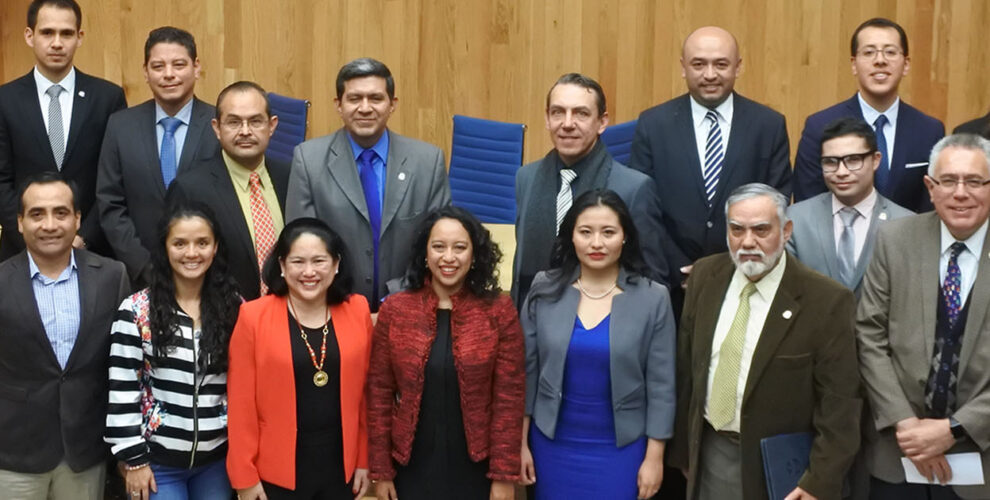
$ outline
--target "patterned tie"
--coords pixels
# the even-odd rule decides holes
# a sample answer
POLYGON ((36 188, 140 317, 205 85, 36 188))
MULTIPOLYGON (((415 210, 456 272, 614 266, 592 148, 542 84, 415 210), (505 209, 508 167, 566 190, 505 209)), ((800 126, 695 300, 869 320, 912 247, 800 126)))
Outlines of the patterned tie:
POLYGON ((378 252, 381 229, 381 205, 379 181, 372 164, 377 155, 373 149, 365 149, 359 155, 358 159, 359 173, 366 202, 373 241, 373 295, 372 304, 377 303, 379 266, 378 252))
POLYGON ((839 215, 844 227, 838 243, 838 250, 837 254, 839 263, 839 272, 840 280, 850 289, 856 288, 853 282, 854 273, 856 265, 855 252, 855 236, 853 228, 854 222, 859 215, 858 211, 854 208, 850 207, 844 207, 839 211, 839 215))
POLYGON ((937 328, 928 380, 925 389, 926 416, 933 418, 945 418, 956 405, 956 389, 961 337, 962 331, 954 331, 962 309, 960 289, 961 275, 957 260, 958 256, 967 247, 961 242, 954 242, 950 248, 950 254, 946 269, 946 275, 942 285, 941 293, 943 297, 948 329, 937 328))
POLYGON ((174 135, 176 130, 182 122, 178 119, 173 117, 165 117, 158 122, 163 125, 164 131, 160 153, 160 166, 165 187, 167 189, 176 176, 177 166, 176 144, 174 135))
POLYGON ((942 285, 942 290, 950 328, 954 327, 962 308, 960 291, 961 285, 961 274, 957 259, 959 255, 967 246, 963 243, 957 241, 950 246, 950 256, 947 264, 945 280, 942 285))
MULTIPOLYGON (((269 208, 264 200, 259 173, 252 171, 249 176, 250 198, 250 204, 255 241, 255 248, 260 277, 265 262, 274 246, 276 239, 276 232, 269 208)), ((260 285, 260 294, 266 296, 268 289, 262 278, 260 285)))
POLYGON ((739 303, 735 316, 728 332, 719 349, 719 360, 713 380, 712 391, 709 401, 709 420, 713 428, 719 430, 727 425, 734 419, 735 415, 742 351, 750 313, 750 297, 756 290, 754 283, 748 282, 740 293, 739 303))
POLYGON ((704 118, 711 122, 706 142, 703 175, 707 200, 710 207, 715 195, 724 159, 723 143, 720 128, 718 122, 718 113, 713 110, 709 110, 704 118))
POLYGON ((882 154, 879 166, 875 173, 874 185, 883 195, 890 195, 887 189, 889 182, 890 174, 888 148, 883 127, 889 122, 885 115, 881 114, 874 122, 878 149, 882 154))
POLYGON ((48 109, 49 126, 48 131, 48 135, 57 168, 61 170, 65 152, 64 131, 61 106, 59 100, 59 96, 65 89, 56 83, 47 89, 46 93, 50 98, 48 109))
POLYGON ((577 175, 573 169, 560 169, 561 186, 557 196, 556 205, 556 229, 557 233, 566 214, 571 207, 573 199, 571 184, 577 175))

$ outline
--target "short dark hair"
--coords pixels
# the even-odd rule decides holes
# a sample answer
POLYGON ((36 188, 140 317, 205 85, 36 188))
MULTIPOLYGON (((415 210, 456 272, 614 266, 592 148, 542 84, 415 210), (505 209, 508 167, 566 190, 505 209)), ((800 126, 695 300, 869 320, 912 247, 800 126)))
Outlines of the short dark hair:
POLYGON ((549 109, 550 103, 550 97, 555 87, 562 84, 573 84, 592 91, 596 95, 597 107, 599 116, 604 115, 607 110, 606 98, 603 90, 599 83, 591 78, 579 73, 568 73, 563 75, 552 85, 547 94, 546 99, 546 109, 549 109))
POLYGON ((851 135, 859 137, 866 141, 867 146, 871 152, 878 150, 876 135, 874 129, 863 119, 851 117, 843 117, 830 122, 824 129, 819 148, 827 141, 840 137, 851 135))
POLYGON ((77 31, 81 29, 82 14, 80 6, 75 0, 33 0, 28 8, 27 15, 27 27, 33 30, 37 24, 38 13, 42 7, 47 6, 56 8, 72 10, 75 15, 76 21, 76 27, 77 31))
POLYGON ((233 91, 244 92, 255 90, 262 96, 265 102, 265 112, 268 117, 272 117, 270 103, 267 92, 257 83, 249 81, 238 81, 227 86, 218 95, 215 107, 216 119, 219 121, 221 117, 221 103, 228 93, 233 91))
POLYGON ((859 25, 854 32, 851 39, 851 56, 856 57, 858 50, 858 35, 863 29, 871 27, 878 28, 891 28, 896 30, 899 36, 901 48, 905 56, 909 56, 908 39, 905 31, 900 25, 893 21, 885 18, 876 17, 868 20, 859 25))
POLYGON ((72 205, 75 212, 80 212, 81 210, 77 187, 73 181, 62 176, 59 172, 53 171, 43 171, 29 175, 19 184, 17 202, 17 213, 23 216, 23 197, 27 189, 32 186, 38 184, 46 184, 61 183, 68 186, 72 195, 72 205))
POLYGON ((289 292, 286 280, 281 274, 280 262, 286 258, 296 240, 304 234, 311 234, 321 239, 326 247, 329 254, 338 261, 337 273, 327 292, 327 303, 332 305, 342 303, 351 294, 353 286, 352 267, 343 239, 324 222, 315 218, 306 217, 293 220, 285 225, 271 253, 265 263, 263 270, 263 278, 271 293, 280 296, 286 296, 289 292))
POLYGON ((386 82, 386 89, 389 99, 394 99, 394 92, 395 86, 393 77, 388 67, 383 63, 375 59, 366 57, 356 59, 343 65, 338 72, 336 79, 336 95, 339 100, 343 95, 346 82, 352 79, 373 76, 384 78, 386 82))
POLYGON ((182 29, 169 26, 163 26, 150 31, 145 44, 144 53, 144 65, 148 64, 151 50, 155 45, 163 43, 172 43, 181 45, 186 48, 191 60, 195 61, 197 58, 196 42, 192 34, 182 29))

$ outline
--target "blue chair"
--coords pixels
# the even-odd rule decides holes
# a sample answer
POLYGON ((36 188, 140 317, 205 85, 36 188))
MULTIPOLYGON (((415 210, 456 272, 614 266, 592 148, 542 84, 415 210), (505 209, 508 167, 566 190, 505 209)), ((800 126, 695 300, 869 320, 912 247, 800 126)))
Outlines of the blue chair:
POLYGON ((269 92, 268 96, 272 114, 278 116, 278 125, 271 139, 266 152, 267 156, 287 164, 291 163, 295 146, 304 141, 306 137, 308 109, 311 103, 307 100, 297 99, 269 92))
POLYGON ((623 123, 614 125, 607 127, 600 137, 608 151, 615 160, 623 164, 628 166, 631 154, 631 147, 633 140, 637 123, 637 119, 623 123))
POLYGON ((455 115, 453 119, 452 147, 448 174, 453 205, 467 209, 485 223, 515 224, 515 174, 522 163, 525 125, 501 122, 455 115))

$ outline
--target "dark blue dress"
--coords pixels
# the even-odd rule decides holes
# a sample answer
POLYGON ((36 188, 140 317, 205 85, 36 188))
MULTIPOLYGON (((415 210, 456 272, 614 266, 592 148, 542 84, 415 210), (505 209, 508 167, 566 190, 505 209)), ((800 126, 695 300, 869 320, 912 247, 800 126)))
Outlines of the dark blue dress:
POLYGON ((564 499, 626 500, 638 497, 637 474, 645 455, 647 440, 645 436, 621 448, 616 447, 615 433, 610 384, 609 325, 610 315, 589 331, 576 319, 564 369, 563 393, 554 439, 549 439, 533 424, 530 428, 530 448, 533 455, 536 475, 535 492, 536 500, 564 499))

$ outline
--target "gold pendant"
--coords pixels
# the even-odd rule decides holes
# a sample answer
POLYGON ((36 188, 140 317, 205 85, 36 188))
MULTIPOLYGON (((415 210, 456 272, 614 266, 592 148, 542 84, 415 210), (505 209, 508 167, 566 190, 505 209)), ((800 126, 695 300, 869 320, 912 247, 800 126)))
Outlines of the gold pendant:
POLYGON ((322 387, 326 385, 329 380, 329 376, 324 370, 320 370, 315 373, 313 377, 313 381, 314 385, 318 387, 322 387))

